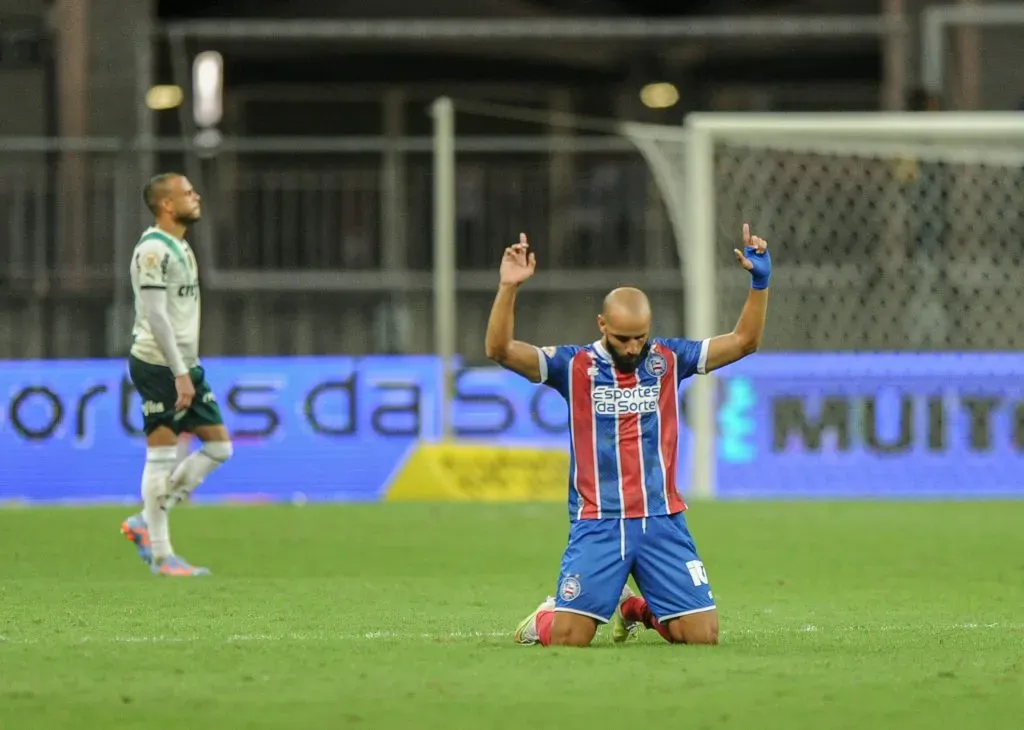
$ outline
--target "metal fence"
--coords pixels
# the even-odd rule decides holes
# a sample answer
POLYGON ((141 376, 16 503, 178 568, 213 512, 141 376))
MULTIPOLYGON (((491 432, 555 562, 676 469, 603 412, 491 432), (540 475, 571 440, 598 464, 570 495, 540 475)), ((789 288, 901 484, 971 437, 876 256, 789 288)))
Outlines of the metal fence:
MULTIPOLYGON (((0 160, 0 358, 119 356, 130 342, 131 300, 127 277, 131 249, 149 218, 140 198, 143 182, 153 170, 177 169, 188 173, 204 197, 206 218, 188 234, 199 252, 204 295, 203 346, 204 354, 417 353, 433 351, 433 173, 430 139, 365 138, 321 140, 229 140, 215 153, 164 141, 143 149, 112 141, 4 140, 0 160)), ((783 143, 749 142, 716 146, 715 185, 720 328, 731 326, 746 286, 729 253, 744 218, 775 242, 777 289, 765 349, 792 351, 871 349, 979 350, 1021 348, 1019 264, 1024 258, 1019 237, 1024 161, 1017 146, 994 139, 906 148, 882 139, 865 139, 858 148, 792 149, 783 143)), ((526 138, 462 138, 456 144, 457 349, 471 361, 482 361, 482 341, 502 248, 526 230, 538 254, 541 268, 519 303, 517 324, 520 334, 542 343, 588 340, 602 295, 614 285, 639 284, 652 294, 658 332, 683 332, 682 272, 663 197, 644 158, 623 138, 551 135, 526 138)), ((678 144, 666 158, 682 176, 685 152, 678 144)))
MULTIPOLYGON (((187 173, 203 197, 205 218, 187 234, 199 252, 204 293, 204 352, 211 354, 422 352, 431 350, 432 176, 431 139, 374 138, 321 140, 228 140, 216 151, 166 141, 140 148, 108 140, 6 140, 0 155, 0 324, 0 357, 90 357, 122 354, 128 344, 131 303, 127 277, 131 248, 149 217, 140 197, 144 181, 153 171, 173 169, 187 173)), ((470 358, 480 355, 484 323, 502 248, 526 230, 532 236, 543 268, 521 310, 523 325, 557 338, 591 335, 593 301, 612 285, 648 280, 665 293, 665 309, 678 309, 680 279, 674 241, 660 196, 644 160, 625 139, 566 137, 466 139, 457 143, 457 259, 459 272, 460 345, 470 358), (556 325, 566 307, 583 308, 568 332, 556 325)))
POLYGON ((1020 267, 1024 259, 1024 244, 1019 233, 1024 219, 1024 158, 1015 139, 992 136, 982 141, 873 139, 845 145, 823 133, 818 140, 810 133, 799 140, 749 140, 724 137, 716 142, 714 161, 717 209, 720 328, 730 326, 745 295, 744 282, 726 273, 731 263, 728 233, 740 211, 778 238, 777 296, 773 298, 771 348, 792 351, 1003 351, 1024 349, 1024 330, 1017 324, 1024 313, 1020 267))

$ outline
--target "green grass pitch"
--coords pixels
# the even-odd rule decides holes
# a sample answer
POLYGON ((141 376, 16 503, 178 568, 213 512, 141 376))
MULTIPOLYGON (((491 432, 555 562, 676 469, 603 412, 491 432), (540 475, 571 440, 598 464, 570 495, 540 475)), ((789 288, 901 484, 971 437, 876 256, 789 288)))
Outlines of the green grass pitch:
POLYGON ((152 578, 117 529, 126 509, 0 509, 0 727, 4 730, 97 729, 356 728, 419 730, 426 728, 650 728, 785 730, 1024 728, 1024 502, 908 503, 696 503, 688 515, 721 611, 720 647, 670 647, 650 630, 628 645, 614 646, 604 628, 590 650, 556 650, 511 644, 513 626, 553 589, 568 522, 562 505, 459 505, 389 504, 346 506, 183 507, 173 512, 173 537, 179 553, 215 571, 210 579, 182 580, 152 578))

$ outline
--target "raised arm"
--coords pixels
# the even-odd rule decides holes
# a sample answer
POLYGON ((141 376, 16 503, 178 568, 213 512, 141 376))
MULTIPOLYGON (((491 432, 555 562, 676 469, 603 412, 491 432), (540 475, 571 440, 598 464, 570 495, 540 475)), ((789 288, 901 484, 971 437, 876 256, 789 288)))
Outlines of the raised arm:
POLYGON ((520 242, 505 249, 500 268, 500 283, 489 317, 485 341, 485 353, 488 358, 505 368, 519 374, 533 382, 542 382, 541 357, 537 347, 514 339, 514 315, 515 301, 519 286, 535 272, 536 262, 534 254, 529 252, 526 234, 520 234, 520 242))
POLYGON ((757 236, 751 236, 748 223, 743 225, 744 250, 733 249, 738 261, 751 275, 751 288, 736 325, 732 332, 709 339, 705 373, 725 366, 755 352, 760 345, 766 319, 771 271, 771 261, 766 241, 757 236))

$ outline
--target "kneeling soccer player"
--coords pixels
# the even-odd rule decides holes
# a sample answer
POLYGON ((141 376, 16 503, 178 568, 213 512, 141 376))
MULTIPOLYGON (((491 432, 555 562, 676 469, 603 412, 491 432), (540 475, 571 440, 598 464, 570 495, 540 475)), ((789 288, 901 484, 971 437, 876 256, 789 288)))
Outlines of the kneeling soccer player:
POLYGON ((752 287, 734 331, 701 341, 650 337, 651 311, 647 297, 637 288, 619 288, 608 294, 597 320, 601 337, 590 345, 538 348, 513 338, 514 307, 518 287, 535 273, 536 259, 522 233, 519 242, 505 250, 501 265, 499 287, 488 322, 485 354, 501 366, 557 391, 568 403, 570 434, 569 535, 556 592, 520 623, 513 636, 521 644, 588 646, 600 625, 612 621, 613 639, 622 642, 642 624, 673 643, 717 644, 719 628, 717 610, 706 573, 687 525, 686 506, 676 487, 680 385, 683 379, 716 370, 756 351, 761 340, 766 316, 771 264, 766 242, 743 227, 744 250, 733 249, 739 264, 751 274, 752 287), (626 583, 632 574, 643 597, 635 596, 626 583))

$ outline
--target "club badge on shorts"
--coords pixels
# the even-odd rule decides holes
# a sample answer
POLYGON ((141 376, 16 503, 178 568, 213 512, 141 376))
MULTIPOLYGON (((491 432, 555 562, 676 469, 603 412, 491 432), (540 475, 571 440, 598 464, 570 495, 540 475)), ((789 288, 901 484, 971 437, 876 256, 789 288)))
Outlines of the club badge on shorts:
POLYGON ((664 356, 656 352, 651 352, 646 359, 645 366, 646 371, 652 376, 656 378, 661 378, 667 370, 667 362, 664 356))
POLYGON ((577 576, 571 575, 563 579, 559 588, 559 597, 566 602, 570 602, 581 594, 581 586, 577 576))

